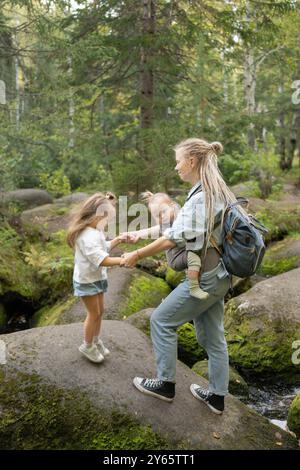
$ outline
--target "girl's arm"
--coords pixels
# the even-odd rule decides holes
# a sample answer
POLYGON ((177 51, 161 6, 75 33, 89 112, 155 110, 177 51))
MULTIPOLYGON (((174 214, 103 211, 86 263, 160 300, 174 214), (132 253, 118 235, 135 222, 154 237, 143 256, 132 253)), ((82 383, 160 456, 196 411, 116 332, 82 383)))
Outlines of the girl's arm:
POLYGON ((127 267, 134 267, 138 259, 141 259, 155 254, 173 247, 177 244, 163 236, 146 246, 134 251, 130 253, 125 253, 123 256, 123 263, 127 267))
POLYGON ((104 258, 104 259, 100 264, 100 266, 106 267, 115 266, 119 266, 124 264, 124 259, 120 257, 112 257, 108 256, 104 258))
POLYGON ((110 244, 110 249, 111 249, 123 242, 122 239, 121 235, 119 235, 109 242, 110 244))

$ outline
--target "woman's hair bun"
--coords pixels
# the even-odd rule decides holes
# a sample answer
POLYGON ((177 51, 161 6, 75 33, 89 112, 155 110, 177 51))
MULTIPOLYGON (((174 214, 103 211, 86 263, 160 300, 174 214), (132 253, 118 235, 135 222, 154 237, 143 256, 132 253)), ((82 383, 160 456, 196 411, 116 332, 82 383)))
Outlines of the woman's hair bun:
POLYGON ((105 193, 105 195, 106 199, 107 199, 113 204, 115 204, 117 200, 116 196, 111 192, 109 192, 109 191, 105 193))
POLYGON ((213 150, 217 155, 221 154, 223 150, 223 146, 220 142, 216 141, 217 142, 213 142, 210 144, 213 150))

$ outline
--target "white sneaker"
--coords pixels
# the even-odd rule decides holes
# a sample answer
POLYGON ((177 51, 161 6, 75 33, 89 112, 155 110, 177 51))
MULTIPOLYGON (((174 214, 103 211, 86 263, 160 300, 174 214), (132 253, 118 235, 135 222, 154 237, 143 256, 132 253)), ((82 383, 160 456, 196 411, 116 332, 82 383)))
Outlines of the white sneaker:
POLYGON ((107 349, 104 345, 102 340, 100 338, 99 341, 96 343, 95 344, 100 352, 104 356, 108 356, 110 353, 109 349, 107 349))
POLYGON ((79 350, 81 353, 82 354, 92 362, 97 363, 99 363, 103 361, 104 360, 104 356, 103 356, 95 345, 88 347, 83 343, 79 348, 79 350))

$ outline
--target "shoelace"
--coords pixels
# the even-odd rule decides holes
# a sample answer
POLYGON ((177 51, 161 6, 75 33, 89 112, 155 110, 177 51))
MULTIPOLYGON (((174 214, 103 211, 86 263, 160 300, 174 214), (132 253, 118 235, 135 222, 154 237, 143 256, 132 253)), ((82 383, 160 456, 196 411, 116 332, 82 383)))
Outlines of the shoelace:
POLYGON ((199 387, 199 388, 196 389, 196 391, 202 398, 207 399, 210 397, 211 393, 209 390, 206 390, 199 387))
POLYGON ((163 381, 156 379, 147 379, 149 378, 145 379, 144 386, 149 388, 153 388, 160 387, 163 383, 163 381))

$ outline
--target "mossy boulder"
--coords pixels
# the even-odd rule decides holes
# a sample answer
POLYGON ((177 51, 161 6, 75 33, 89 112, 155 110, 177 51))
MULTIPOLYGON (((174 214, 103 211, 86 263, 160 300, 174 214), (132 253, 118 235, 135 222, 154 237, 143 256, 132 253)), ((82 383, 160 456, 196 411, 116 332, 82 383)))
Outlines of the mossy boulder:
POLYGON ((75 204, 81 203, 89 197, 88 193, 82 192, 76 192, 56 199, 55 198, 54 202, 56 205, 65 206, 69 206, 75 204))
POLYGON ((292 379, 300 382, 300 365, 294 364, 292 360, 292 343, 300 337, 300 301, 299 296, 300 274, 300 267, 288 272, 258 283, 246 293, 232 299, 226 304, 225 319, 225 327, 227 334, 227 340, 231 364, 258 374, 271 375, 276 374, 294 378, 292 379))
POLYGON ((207 357, 206 351, 201 347, 197 341, 194 326, 190 323, 186 323, 180 327, 177 331, 178 335, 178 356, 182 362, 186 364, 191 368, 195 363, 204 359, 207 357))
POLYGON ((273 241, 280 240, 290 234, 295 233, 300 233, 300 205, 295 207, 285 207, 279 208, 278 204, 272 202, 268 207, 264 209, 257 212, 256 216, 260 221, 264 223, 269 232, 265 235, 265 239, 267 243, 273 241))
MULTIPOLYGON (((207 357, 205 350, 199 345, 196 338, 194 326, 189 323, 187 323, 178 328, 177 332, 178 336, 178 358, 184 363, 190 367, 197 362, 207 357)), ((130 316, 125 320, 128 322, 149 336, 150 336, 150 318, 154 310, 153 308, 149 308, 140 311, 130 316)))
POLYGON ((165 279, 167 283, 171 286, 172 289, 174 289, 184 280, 186 276, 184 271, 182 272, 177 272, 172 269, 173 268, 167 267, 165 279))
POLYGON ((152 377, 155 373, 154 359, 150 340, 135 328, 125 322, 115 321, 103 321, 103 339, 111 351, 110 356, 102 363, 97 365, 87 362, 76 349, 82 340, 82 323, 38 328, 1 336, 6 346, 7 360, 6 365, 0 365, 0 406, 1 412, 0 435, 1 450, 48 449, 104 449, 109 450, 150 449, 174 449, 178 450, 189 449, 297 449, 298 443, 294 437, 282 430, 279 445, 278 428, 233 397, 226 397, 226 412, 217 418, 205 405, 196 400, 189 391, 189 383, 199 382, 202 386, 207 386, 206 380, 196 375, 182 363, 177 364, 176 396, 173 403, 169 404, 138 392, 131 383, 135 375, 152 377))
POLYGON ((289 409, 287 423, 289 430, 293 432, 297 435, 298 438, 300 438, 300 392, 295 398, 291 404, 289 409))
POLYGON ((259 270, 259 274, 266 276, 274 276, 288 271, 295 268, 300 267, 300 231, 298 234, 296 233, 289 236, 283 240, 275 243, 268 247, 261 266, 259 270))
POLYGON ((141 310, 142 309, 150 307, 155 307, 160 304, 163 299, 168 296, 171 290, 167 283, 162 279, 136 270, 132 275, 132 278, 127 292, 123 302, 123 305, 120 310, 120 318, 126 317, 141 310))
MULTIPOLYGON (((31 327, 38 327, 47 326, 64 323, 63 318, 64 313, 69 312, 74 305, 78 304, 78 300, 75 296, 71 296, 66 299, 59 301, 52 306, 45 306, 36 312, 35 313, 31 320, 31 327)), ((84 309, 83 305, 80 305, 82 311, 84 312, 84 309)))
MULTIPOLYGON (((229 369, 229 392, 234 395, 240 398, 248 398, 249 394, 249 389, 247 384, 241 376, 234 368, 230 366, 229 369)), ((191 368, 194 372, 208 380, 208 363, 207 359, 202 361, 198 362, 191 368)))
POLYGON ((17 295, 21 298, 34 300, 38 299, 41 293, 41 287, 36 281, 36 274, 33 267, 26 263, 21 251, 23 247, 24 241, 20 235, 5 221, 0 226, 0 296, 2 297, 8 293, 17 295))

